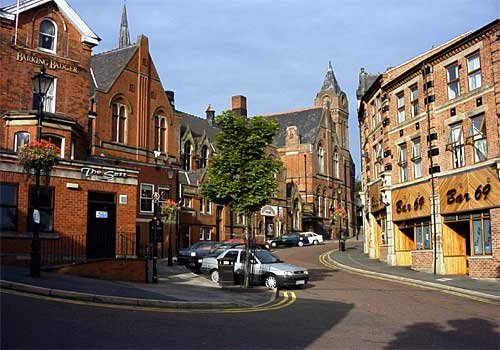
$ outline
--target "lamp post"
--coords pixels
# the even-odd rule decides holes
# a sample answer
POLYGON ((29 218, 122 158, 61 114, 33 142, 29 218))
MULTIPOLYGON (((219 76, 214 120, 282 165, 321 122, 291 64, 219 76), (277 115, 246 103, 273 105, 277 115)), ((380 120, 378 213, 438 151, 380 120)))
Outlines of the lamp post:
MULTIPOLYGON (((340 248, 341 241, 343 237, 342 236, 342 225, 343 217, 341 216, 339 216, 339 225, 340 223, 339 230, 339 246, 340 248)), ((339 200, 339 203, 341 203, 341 199, 340 198, 342 191, 340 185, 339 186, 337 189, 337 192, 339 200)))
MULTIPOLYGON (((172 266, 173 264, 171 235, 172 225, 172 219, 168 217, 168 239, 169 245, 168 243, 167 258, 167 264, 168 266, 172 266)), ((174 171, 173 168, 168 168, 167 171, 167 177, 171 180, 172 180, 174 175, 174 171)), ((175 213, 176 218, 175 220, 177 223, 177 210, 175 213)))
MULTIPOLYGON (((33 228, 32 243, 32 249, 30 255, 30 276, 39 278, 40 274, 41 257, 40 250, 40 239, 39 235, 40 215, 39 209, 40 193, 40 170, 38 167, 35 171, 35 202, 32 219, 34 224, 33 228)), ((41 141, 42 121, 45 98, 53 82, 54 77, 52 75, 45 73, 45 67, 42 67, 39 73, 32 77, 33 91, 37 109, 37 141, 41 141)))
POLYGON ((158 283, 157 260, 158 255, 157 238, 157 232, 159 217, 158 209, 158 205, 160 198, 160 193, 156 192, 154 192, 153 197, 154 206, 153 229, 153 283, 158 283))

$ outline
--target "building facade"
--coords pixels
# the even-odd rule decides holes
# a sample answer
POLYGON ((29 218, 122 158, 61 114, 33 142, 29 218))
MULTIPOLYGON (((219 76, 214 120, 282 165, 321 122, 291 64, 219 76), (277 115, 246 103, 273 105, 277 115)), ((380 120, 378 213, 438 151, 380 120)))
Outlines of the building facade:
MULTIPOLYGON (((130 167, 114 164, 102 164, 88 158, 91 137, 89 105, 90 97, 90 65, 92 49, 98 44, 100 39, 73 10, 64 0, 32 1, 20 8, 17 27, 15 5, 0 9, 0 64, 2 71, 0 87, 0 192, 1 228, 0 232, 2 261, 28 262, 33 228, 33 213, 36 208, 40 213, 40 230, 42 241, 42 250, 48 247, 71 247, 73 256, 65 258, 108 257, 130 253, 120 250, 119 236, 135 234, 135 223, 130 218, 136 216, 137 179, 138 171, 130 167), (49 182, 43 183, 38 202, 33 179, 27 180, 22 168, 18 163, 18 153, 23 146, 39 138, 51 142, 60 149, 59 160, 52 172, 49 182), (37 110, 39 95, 33 93, 33 77, 44 69, 50 80, 50 87, 45 97, 43 110, 37 110)), ((52 250, 55 255, 63 252, 52 250)))
POLYGON ((500 165, 499 129, 498 125, 500 82, 499 44, 500 24, 497 20, 479 29, 460 36, 377 76, 368 75, 362 68, 358 93, 358 116, 361 140, 365 243, 365 250, 370 256, 391 264, 439 274, 468 274, 474 277, 500 277, 500 249, 500 187, 499 183, 500 165))
POLYGON ((286 170, 286 180, 290 193, 300 193, 302 204, 296 196, 292 201, 290 209, 292 213, 300 211, 302 215, 291 215, 293 219, 288 229, 292 231, 312 231, 322 234, 327 238, 337 238, 341 236, 351 236, 355 233, 354 176, 355 171, 349 148, 348 127, 348 102, 346 94, 342 91, 335 77, 330 63, 321 90, 317 93, 313 107, 267 115, 265 117, 274 118, 279 124, 279 132, 274 142, 286 170), (340 207, 346 211, 344 217, 335 218, 333 212, 340 207))

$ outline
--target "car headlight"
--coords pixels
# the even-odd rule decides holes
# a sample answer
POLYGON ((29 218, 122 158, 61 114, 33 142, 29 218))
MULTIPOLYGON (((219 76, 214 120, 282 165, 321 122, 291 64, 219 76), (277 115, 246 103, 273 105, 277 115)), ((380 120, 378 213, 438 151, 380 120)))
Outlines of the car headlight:
POLYGON ((191 256, 194 257, 196 256, 196 252, 191 252, 191 256))
POLYGON ((308 275, 308 271, 306 270, 304 270, 304 274, 308 275))
POLYGON ((292 276, 293 274, 293 272, 289 271, 285 271, 284 274, 284 276, 292 276))

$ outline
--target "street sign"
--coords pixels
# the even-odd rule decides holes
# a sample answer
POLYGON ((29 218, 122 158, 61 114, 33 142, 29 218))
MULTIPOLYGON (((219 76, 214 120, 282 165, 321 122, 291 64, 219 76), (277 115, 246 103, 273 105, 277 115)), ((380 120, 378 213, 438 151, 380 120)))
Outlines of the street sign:
POLYGON ((38 209, 34 209, 33 214, 33 219, 34 223, 39 224, 40 224, 40 213, 38 209))

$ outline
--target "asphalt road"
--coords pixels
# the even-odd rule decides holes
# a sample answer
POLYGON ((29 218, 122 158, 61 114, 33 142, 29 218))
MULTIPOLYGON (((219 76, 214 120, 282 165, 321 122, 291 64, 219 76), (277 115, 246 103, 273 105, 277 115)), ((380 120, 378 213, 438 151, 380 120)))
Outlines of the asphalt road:
POLYGON ((10 294, 1 293, 1 348, 190 348, 198 348, 321 349, 386 349, 390 348, 439 349, 500 349, 499 325, 500 312, 497 306, 438 292, 385 281, 367 278, 328 268, 320 264, 318 257, 321 253, 334 248, 333 243, 321 246, 276 250, 284 260, 309 268, 311 275, 311 283, 302 289, 293 290, 298 297, 294 304, 278 310, 264 310, 246 313, 183 313, 135 311, 63 303, 10 294))

